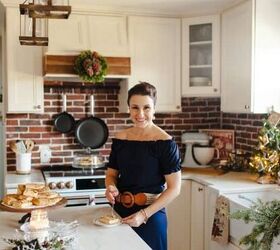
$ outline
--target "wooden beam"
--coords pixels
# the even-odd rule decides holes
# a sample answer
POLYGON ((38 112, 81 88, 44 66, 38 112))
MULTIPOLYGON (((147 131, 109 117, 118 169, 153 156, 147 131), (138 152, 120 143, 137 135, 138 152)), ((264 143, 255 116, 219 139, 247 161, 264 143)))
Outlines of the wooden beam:
MULTIPOLYGON (((43 59, 43 75, 50 74, 76 74, 74 70, 74 62, 78 55, 45 55, 43 59)), ((130 58, 128 57, 105 57, 108 67, 107 74, 110 75, 130 75, 131 73, 130 58)))

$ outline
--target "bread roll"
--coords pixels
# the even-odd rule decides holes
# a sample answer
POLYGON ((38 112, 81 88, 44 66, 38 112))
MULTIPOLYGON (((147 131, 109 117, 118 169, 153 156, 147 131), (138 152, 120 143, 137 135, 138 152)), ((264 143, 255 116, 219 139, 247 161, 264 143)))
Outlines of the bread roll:
POLYGON ((43 189, 46 187, 45 184, 33 183, 27 183, 26 185, 25 183, 25 188, 28 189, 42 190, 43 189))
POLYGON ((38 197, 38 193, 39 193, 37 190, 29 188, 25 188, 24 193, 23 191, 23 195, 33 197, 35 198, 38 197))
POLYGON ((3 197, 2 203, 6 205, 11 206, 12 202, 17 201, 17 195, 15 194, 9 194, 5 196, 4 195, 4 199, 3 197))
POLYGON ((44 184, 30 183, 28 184, 19 184, 17 188, 17 194, 11 194, 7 195, 3 198, 2 202, 4 205, 11 206, 15 208, 30 208, 33 206, 51 206, 55 204, 61 200, 62 198, 58 193, 50 191, 49 187, 45 186, 44 184))
POLYGON ((39 199, 42 198, 42 199, 45 198, 50 199, 55 198, 59 196, 59 194, 55 192, 42 192, 38 193, 37 199, 38 197, 39 199))
POLYGON ((31 206, 32 206, 32 202, 30 201, 34 198, 30 197, 27 197, 23 195, 14 194, 10 194, 8 195, 7 195, 3 198, 2 203, 5 205, 11 206, 17 208, 27 208, 31 206))
POLYGON ((11 202, 11 206, 15 208, 29 208, 33 205, 31 201, 25 200, 19 200, 11 202))
POLYGON ((62 198, 63 197, 57 197, 55 198, 50 198, 52 199, 46 198, 34 198, 32 201, 33 205, 38 206, 50 206, 54 205, 59 202, 62 198))
POLYGON ((23 184, 19 184, 17 188, 17 194, 23 194, 23 193, 25 189, 25 185, 23 184))

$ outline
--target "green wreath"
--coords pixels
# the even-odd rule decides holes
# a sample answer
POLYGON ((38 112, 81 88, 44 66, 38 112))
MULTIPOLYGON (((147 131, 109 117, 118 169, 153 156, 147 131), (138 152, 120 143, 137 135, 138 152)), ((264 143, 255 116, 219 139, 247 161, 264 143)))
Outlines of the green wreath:
POLYGON ((75 61, 74 64, 74 69, 75 71, 83 81, 96 83, 103 82, 105 76, 107 72, 107 63, 104 57, 103 57, 96 52, 94 51, 92 52, 89 50, 85 51, 82 51, 75 61))

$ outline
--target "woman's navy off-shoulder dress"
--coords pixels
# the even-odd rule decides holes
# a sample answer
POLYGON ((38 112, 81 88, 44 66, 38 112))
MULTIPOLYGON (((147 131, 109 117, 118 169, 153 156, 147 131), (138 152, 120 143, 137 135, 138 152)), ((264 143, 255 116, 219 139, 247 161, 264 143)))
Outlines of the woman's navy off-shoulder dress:
MULTIPOLYGON (((136 194, 140 192, 157 194, 161 193, 164 189, 165 180, 164 176, 175 172, 180 171, 180 159, 177 145, 174 140, 140 141, 113 139, 112 150, 109 159, 108 167, 118 170, 119 174, 117 182, 117 188, 121 193, 127 191, 136 194)), ((151 216, 146 224, 133 228, 142 239, 154 250, 167 250, 167 222, 165 209, 162 209, 151 216)), ((115 210, 123 217, 128 216, 148 206, 139 206, 135 205, 130 208, 126 208, 119 203, 115 203, 115 210)))

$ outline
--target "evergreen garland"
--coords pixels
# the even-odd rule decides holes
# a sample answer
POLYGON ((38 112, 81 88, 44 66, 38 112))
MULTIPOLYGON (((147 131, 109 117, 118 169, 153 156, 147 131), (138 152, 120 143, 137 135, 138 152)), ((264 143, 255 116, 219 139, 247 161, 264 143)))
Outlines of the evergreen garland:
POLYGON ((82 51, 78 57, 76 59, 74 63, 74 69, 75 71, 83 81, 88 82, 98 83, 104 81, 104 78, 107 72, 107 63, 104 57, 103 57, 96 52, 95 51, 91 52, 90 50, 85 50, 87 51, 82 51))
POLYGON ((45 239, 41 244, 39 243, 38 239, 30 240, 32 241, 27 241, 23 239, 9 239, 3 238, 4 241, 8 244, 13 245, 13 249, 17 249, 36 250, 64 250, 75 240, 72 237, 68 239, 64 240, 58 236, 55 236, 49 240, 45 239))
MULTIPOLYGON (((248 250, 270 250, 272 246, 273 240, 280 235, 280 200, 275 200, 268 202, 262 202, 259 198, 256 202, 252 202, 250 209, 239 210, 231 214, 230 217, 234 219, 241 219, 247 224, 250 222, 256 223, 255 224, 250 234, 243 236, 240 241, 240 244, 248 246, 248 250)), ((276 244, 280 245, 280 241, 276 244)))

